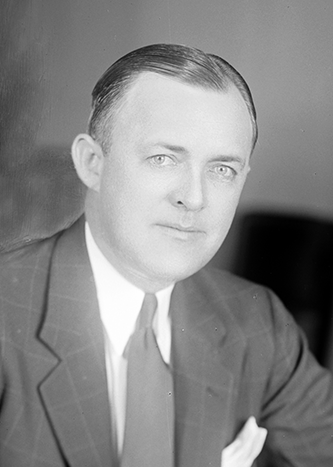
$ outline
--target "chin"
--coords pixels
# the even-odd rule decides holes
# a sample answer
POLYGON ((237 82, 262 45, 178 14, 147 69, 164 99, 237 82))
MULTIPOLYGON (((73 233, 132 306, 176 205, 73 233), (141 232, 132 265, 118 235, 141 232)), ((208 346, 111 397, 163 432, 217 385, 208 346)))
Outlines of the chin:
POLYGON ((169 258, 162 271, 160 271, 161 275, 165 278, 167 282, 173 283, 178 282, 187 278, 191 276, 197 272, 205 266, 209 261, 209 259, 189 263, 188 261, 179 261, 179 258, 172 263, 169 258))

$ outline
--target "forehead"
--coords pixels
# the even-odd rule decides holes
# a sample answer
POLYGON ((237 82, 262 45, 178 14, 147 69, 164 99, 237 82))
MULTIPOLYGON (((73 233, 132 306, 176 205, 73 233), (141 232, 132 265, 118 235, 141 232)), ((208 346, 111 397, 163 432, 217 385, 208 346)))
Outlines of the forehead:
POLYGON ((136 134, 168 132, 177 134, 177 138, 181 138, 181 131, 187 138, 192 131, 194 137, 198 132, 207 137, 215 135, 220 131, 222 133, 237 134, 238 139, 245 140, 252 139, 252 124, 248 110, 243 98, 237 88, 231 83, 225 92, 208 89, 188 84, 176 79, 150 72, 140 74, 129 87, 121 101, 113 120, 114 127, 113 132, 130 130, 132 135, 136 134))
POLYGON ((232 93, 235 94, 236 99, 245 104, 241 95, 235 86, 231 82, 226 86, 225 91, 213 89, 204 84, 202 85, 189 83, 180 78, 178 79, 175 77, 149 71, 145 71, 140 73, 134 78, 130 82, 124 91, 120 100, 120 104, 119 109, 128 104, 132 107, 134 104, 147 106, 152 105, 157 101, 166 104, 174 104, 185 99, 190 99, 197 100, 199 95, 204 100, 214 95, 216 99, 219 96, 232 93), (174 98, 170 102, 170 97, 174 98))

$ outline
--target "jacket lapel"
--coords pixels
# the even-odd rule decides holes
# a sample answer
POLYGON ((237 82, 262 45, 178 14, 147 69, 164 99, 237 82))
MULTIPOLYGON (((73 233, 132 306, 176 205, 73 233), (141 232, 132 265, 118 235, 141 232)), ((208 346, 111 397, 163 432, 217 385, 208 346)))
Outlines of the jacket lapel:
POLYGON ((100 319, 94 282, 85 245, 83 222, 79 222, 60 237, 55 247, 50 274, 48 301, 48 309, 40 334, 40 338, 57 358, 57 363, 52 369, 40 387, 41 396, 63 456, 71 466, 103 466, 111 464, 110 440, 111 436, 109 405, 106 380, 103 331, 100 319))
MULTIPOLYGON (((82 467, 111 465, 111 437, 110 416, 105 367, 104 338, 98 307, 94 282, 85 244, 83 222, 79 222, 60 237, 55 247, 50 273, 48 308, 39 336, 53 358, 49 360, 50 370, 40 387, 41 397, 63 456, 71 467, 82 467)), ((172 366, 175 395, 175 419, 176 465, 183 467, 200 467, 204 465, 220 467, 222 449, 232 440, 236 430, 234 416, 234 394, 236 386, 233 368, 235 349, 235 343, 227 332, 229 328, 224 319, 230 320, 230 313, 221 311, 221 300, 216 291, 209 290, 208 281, 201 281, 204 275, 200 273, 176 285, 172 295, 170 309, 172 325, 172 366)), ((243 356, 245 344, 237 340, 237 355, 243 356)))
POLYGON ((221 451, 230 441, 234 434, 235 429, 232 414, 233 393, 235 384, 232 368, 232 359, 227 363, 226 358, 230 357, 230 352, 224 352, 230 343, 225 326, 221 319, 221 300, 217 300, 216 293, 202 286, 202 277, 197 281, 191 278, 181 283, 176 285, 172 296, 170 309, 172 324, 172 362, 174 377, 176 409, 176 465, 183 467, 200 467, 205 464, 214 467, 221 467, 221 451))

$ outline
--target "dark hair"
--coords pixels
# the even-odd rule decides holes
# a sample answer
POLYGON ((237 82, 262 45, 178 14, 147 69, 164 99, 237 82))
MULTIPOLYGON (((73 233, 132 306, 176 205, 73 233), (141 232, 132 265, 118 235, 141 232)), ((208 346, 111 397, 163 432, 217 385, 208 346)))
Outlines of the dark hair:
POLYGON ((92 112, 89 120, 88 133, 104 147, 110 144, 110 120, 117 106, 136 77, 143 72, 152 72, 168 76, 191 85, 218 91, 226 91, 232 82, 240 92, 247 106, 251 118, 253 129, 253 149, 257 140, 258 133, 255 107, 249 87, 241 75, 227 61, 213 54, 207 54, 200 50, 181 45, 171 44, 153 44, 133 51, 122 57, 109 67, 99 80, 93 90, 92 95, 92 112))

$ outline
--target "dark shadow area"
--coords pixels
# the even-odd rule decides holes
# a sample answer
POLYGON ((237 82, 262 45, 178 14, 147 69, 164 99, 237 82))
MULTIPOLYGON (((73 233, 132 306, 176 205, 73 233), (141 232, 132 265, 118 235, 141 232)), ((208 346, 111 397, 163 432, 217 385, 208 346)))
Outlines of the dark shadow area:
POLYGON ((238 233, 233 262, 230 268, 233 272, 250 280, 267 286, 274 290, 306 333, 310 347, 321 364, 326 365, 328 357, 332 315, 333 253, 333 223, 331 222, 298 215, 291 215, 284 213, 254 212, 244 215, 238 222, 238 233))
POLYGON ((76 174, 68 148, 56 147, 40 148, 26 162, 18 163, 16 167, 2 172, 0 176, 0 251, 10 249, 24 242, 45 237, 71 224, 81 214, 83 207, 84 189, 76 174))

